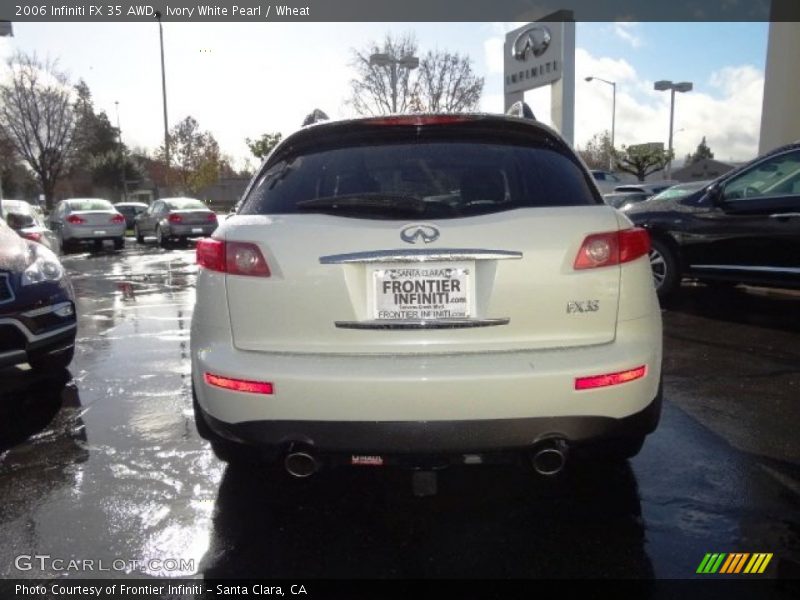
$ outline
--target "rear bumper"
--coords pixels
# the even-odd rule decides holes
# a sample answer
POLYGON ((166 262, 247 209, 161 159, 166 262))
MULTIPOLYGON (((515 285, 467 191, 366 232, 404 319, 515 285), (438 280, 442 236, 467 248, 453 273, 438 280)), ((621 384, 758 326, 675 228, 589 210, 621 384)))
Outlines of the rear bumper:
POLYGON ((224 438, 249 445, 276 448, 285 447, 292 443, 300 443, 312 446, 318 451, 335 453, 340 452, 391 454, 451 454, 529 448, 539 441, 554 437, 566 439, 569 443, 579 445, 610 439, 646 435, 656 428, 660 418, 662 400, 660 390, 657 396, 641 411, 620 419, 605 417, 543 417, 512 419, 451 421, 389 422, 254 421, 232 424, 223 422, 203 412, 202 417, 213 431, 224 438))
POLYGON ((124 237, 126 229, 126 224, 122 223, 117 225, 105 225, 93 227, 77 227, 65 228, 63 231, 63 239, 66 241, 72 241, 77 242, 81 241, 108 240, 124 237))
POLYGON ((169 227, 169 236, 180 237, 209 236, 214 232, 217 227, 217 223, 215 222, 212 224, 191 224, 181 225, 171 224, 169 227))
MULTIPOLYGON (((0 317, 0 336, 4 331, 6 340, 0 349, 0 367, 10 366, 26 362, 32 354, 43 355, 61 352, 74 346, 77 328, 74 316, 60 323, 51 325, 48 329, 34 333, 26 324, 31 325, 31 319, 23 316, 16 317, 7 315, 0 317)), ((39 317, 48 316, 41 311, 39 317)))
POLYGON ((330 450, 356 442, 360 450, 391 451, 401 448, 408 452, 455 451, 528 446, 544 436, 560 435, 574 442, 632 433, 647 433, 655 426, 647 411, 658 397, 661 372, 661 315, 619 322, 615 342, 594 346, 553 350, 434 355, 310 355, 240 351, 221 338, 226 327, 217 320, 216 330, 204 320, 200 323, 196 312, 192 335, 192 373, 198 404, 212 428, 224 436, 244 442, 270 445, 302 440, 330 450), (646 376, 623 384, 588 390, 575 390, 575 378, 627 370, 642 365, 647 366, 646 376), (275 387, 272 396, 233 391, 207 385, 203 373, 256 381, 269 381, 275 387))

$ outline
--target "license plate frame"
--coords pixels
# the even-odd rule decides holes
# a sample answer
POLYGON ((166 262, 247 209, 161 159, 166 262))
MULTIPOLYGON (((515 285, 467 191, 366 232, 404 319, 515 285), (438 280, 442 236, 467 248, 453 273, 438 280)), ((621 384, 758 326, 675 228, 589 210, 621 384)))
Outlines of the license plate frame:
POLYGON ((475 317, 475 261, 438 261, 436 262, 398 263, 367 265, 367 311, 369 318, 380 321, 431 321, 451 319, 469 319, 475 317))

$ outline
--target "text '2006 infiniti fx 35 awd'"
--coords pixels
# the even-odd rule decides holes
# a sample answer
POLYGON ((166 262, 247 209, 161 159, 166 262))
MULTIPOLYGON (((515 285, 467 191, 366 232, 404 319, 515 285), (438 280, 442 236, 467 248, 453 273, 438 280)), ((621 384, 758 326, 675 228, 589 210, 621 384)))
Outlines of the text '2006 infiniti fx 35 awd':
POLYGON ((304 477, 326 462, 383 466, 430 456, 457 463, 481 463, 502 457, 528 455, 540 474, 560 471, 569 448, 595 449, 617 459, 635 456, 660 415, 661 319, 648 259, 649 235, 602 201, 587 169, 555 131, 530 119, 493 115, 412 115, 319 123, 301 129, 276 147, 250 185, 236 213, 196 247, 200 268, 192 327, 192 373, 198 429, 222 458, 282 458, 291 474, 304 477))

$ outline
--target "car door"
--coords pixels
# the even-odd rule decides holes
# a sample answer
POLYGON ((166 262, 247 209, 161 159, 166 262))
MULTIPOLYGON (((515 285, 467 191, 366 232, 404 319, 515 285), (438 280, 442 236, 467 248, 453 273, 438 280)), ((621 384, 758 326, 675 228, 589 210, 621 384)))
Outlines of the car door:
POLYGON ((734 276, 743 280, 773 280, 800 281, 800 149, 793 149, 767 158, 727 180, 712 193, 707 211, 696 214, 696 240, 685 248, 685 256, 690 264, 690 269, 700 275, 734 276))
POLYGON ((149 233, 154 231, 155 227, 155 216, 160 207, 163 203, 159 201, 156 201, 148 207, 142 216, 140 222, 140 232, 145 233, 145 232, 149 233))
POLYGON ((49 223, 50 229, 57 235, 55 236, 60 236, 63 225, 64 211, 65 204, 61 201, 53 210, 50 215, 49 219, 49 223))

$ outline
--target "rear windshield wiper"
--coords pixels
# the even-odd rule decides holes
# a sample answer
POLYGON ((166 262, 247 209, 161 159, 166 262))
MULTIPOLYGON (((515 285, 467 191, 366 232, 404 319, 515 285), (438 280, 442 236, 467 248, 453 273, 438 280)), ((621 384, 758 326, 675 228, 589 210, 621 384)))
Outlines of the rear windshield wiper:
POLYGON ((408 196, 400 194, 378 193, 362 193, 316 198, 297 202, 295 207, 299 210, 330 209, 385 209, 423 213, 426 209, 426 202, 413 196, 408 196))

